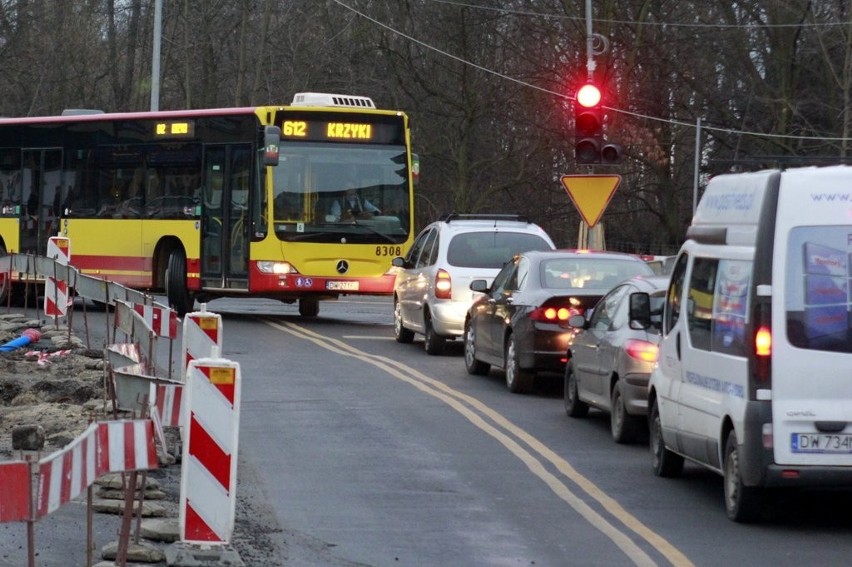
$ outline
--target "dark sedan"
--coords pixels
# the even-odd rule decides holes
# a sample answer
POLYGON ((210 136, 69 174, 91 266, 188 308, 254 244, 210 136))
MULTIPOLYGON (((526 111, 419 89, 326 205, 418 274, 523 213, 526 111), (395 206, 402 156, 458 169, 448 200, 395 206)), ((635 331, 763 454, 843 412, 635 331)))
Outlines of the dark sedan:
POLYGON ((516 393, 528 391, 532 386, 537 371, 562 372, 567 358, 568 342, 575 332, 567 323, 570 316, 580 314, 593 307, 604 294, 621 281, 636 275, 653 275, 653 270, 638 257, 627 254, 573 250, 533 251, 518 255, 505 265, 489 287, 485 280, 475 280, 469 285, 473 291, 482 293, 468 310, 464 331, 464 357, 467 371, 472 374, 486 375, 492 366, 504 369, 508 390, 516 393))

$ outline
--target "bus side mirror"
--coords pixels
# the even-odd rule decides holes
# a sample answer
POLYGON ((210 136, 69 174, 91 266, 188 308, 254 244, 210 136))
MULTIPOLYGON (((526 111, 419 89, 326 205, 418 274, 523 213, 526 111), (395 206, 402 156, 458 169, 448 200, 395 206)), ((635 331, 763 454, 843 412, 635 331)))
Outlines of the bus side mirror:
POLYGON ((277 166, 279 162, 279 150, 281 134, 280 128, 276 126, 266 126, 264 129, 264 137, 263 164, 266 166, 277 166))

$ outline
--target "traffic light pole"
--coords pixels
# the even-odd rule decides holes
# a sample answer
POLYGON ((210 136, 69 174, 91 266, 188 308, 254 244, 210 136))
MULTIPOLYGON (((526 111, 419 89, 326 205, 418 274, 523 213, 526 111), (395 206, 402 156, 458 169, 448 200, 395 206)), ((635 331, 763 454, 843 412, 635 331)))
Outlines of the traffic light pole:
POLYGON ((586 44, 587 48, 587 68, 588 80, 592 81, 596 64, 594 60, 594 38, 592 24, 592 5, 591 0, 586 0, 585 5, 586 33, 587 32, 586 44))

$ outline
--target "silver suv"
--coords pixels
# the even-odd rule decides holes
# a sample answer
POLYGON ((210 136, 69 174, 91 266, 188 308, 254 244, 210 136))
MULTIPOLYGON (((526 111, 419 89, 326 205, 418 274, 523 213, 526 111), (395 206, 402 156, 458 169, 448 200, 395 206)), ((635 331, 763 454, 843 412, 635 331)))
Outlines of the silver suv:
POLYGON ((465 314, 475 298, 468 286, 474 279, 484 279, 490 282, 506 262, 516 254, 532 250, 549 250, 555 248, 552 240, 541 227, 517 215, 467 214, 453 213, 428 225, 420 233, 406 256, 394 258, 393 265, 398 268, 394 289, 394 331, 396 340, 401 343, 412 343, 415 333, 423 334, 426 353, 441 354, 444 350, 446 341, 461 337, 463 333, 465 314))

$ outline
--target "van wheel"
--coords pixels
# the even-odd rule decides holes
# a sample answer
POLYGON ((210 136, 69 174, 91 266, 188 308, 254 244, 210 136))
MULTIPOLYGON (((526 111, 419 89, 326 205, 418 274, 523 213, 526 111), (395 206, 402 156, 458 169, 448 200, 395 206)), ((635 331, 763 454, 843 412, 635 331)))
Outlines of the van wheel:
POLYGON ((621 392, 620 381, 617 381, 613 388, 611 399, 610 421, 612 436, 615 442, 621 444, 632 443, 636 441, 638 437, 641 423, 638 417, 630 414, 626 410, 621 392))
POLYGON ((649 414, 650 442, 649 444, 652 456, 652 462, 655 475, 662 477, 675 477, 681 474, 684 465, 684 461, 683 457, 671 451, 666 448, 662 433, 661 421, 656 400, 653 401, 649 414))
POLYGON ((298 305, 299 312, 302 317, 310 318, 315 317, 319 314, 320 307, 319 300, 315 299, 303 298, 299 300, 299 307, 298 305))
POLYGON ((579 399, 576 377, 573 371, 573 366, 571 362, 567 362, 564 373, 564 390, 563 395, 566 414, 571 417, 584 417, 588 414, 589 406, 584 402, 579 399))
POLYGON ((436 333, 431 321, 431 316, 427 313, 425 318, 424 341, 424 347, 427 354, 434 355, 438 355, 443 354, 446 344, 446 339, 436 333))
POLYGON ((737 438, 734 430, 731 430, 727 437, 725 453, 724 470, 724 491, 726 510, 729 519, 743 523, 753 521, 756 517, 761 507, 763 491, 757 487, 748 487, 743 484, 739 460, 737 438))
POLYGON ((412 342, 414 338, 414 332, 404 327, 402 317, 400 302, 395 299, 394 304, 394 334, 396 342, 407 344, 412 342))
POLYGON ((187 273, 186 258, 184 251, 180 248, 176 248, 170 252, 168 260, 168 266, 165 274, 166 288, 166 295, 169 303, 181 317, 192 310, 194 303, 194 298, 190 293, 187 287, 186 277, 187 273))
POLYGON ((510 334, 507 340, 505 358, 505 376, 507 387, 511 393, 524 393, 531 389, 534 378, 534 372, 526 369, 521 368, 517 350, 516 342, 513 334, 510 334))
POLYGON ((476 358, 475 333, 470 321, 465 324, 464 339, 464 359, 467 372, 474 375, 487 375, 490 369, 490 364, 481 361, 476 358))

